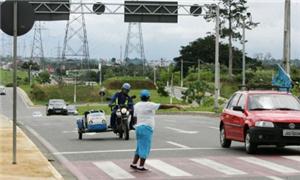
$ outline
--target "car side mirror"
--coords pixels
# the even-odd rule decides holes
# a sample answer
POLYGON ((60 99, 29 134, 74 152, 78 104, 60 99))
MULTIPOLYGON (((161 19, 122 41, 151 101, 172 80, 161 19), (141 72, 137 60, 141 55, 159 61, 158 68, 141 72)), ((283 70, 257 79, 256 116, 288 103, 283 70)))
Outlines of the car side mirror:
POLYGON ((240 106, 235 106, 234 105, 233 110, 236 111, 244 112, 244 109, 240 106))

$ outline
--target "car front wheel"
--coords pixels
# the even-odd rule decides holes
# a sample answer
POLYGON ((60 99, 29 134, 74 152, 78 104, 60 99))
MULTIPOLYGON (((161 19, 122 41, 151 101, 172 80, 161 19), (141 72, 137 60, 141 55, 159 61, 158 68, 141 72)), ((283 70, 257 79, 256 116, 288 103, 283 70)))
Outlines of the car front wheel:
POLYGON ((226 139, 224 126, 222 126, 220 130, 220 143, 223 148, 229 148, 231 145, 231 140, 227 139, 226 139))
POLYGON ((248 154, 254 154, 256 152, 257 146, 256 144, 252 142, 251 135, 250 131, 248 130, 247 130, 245 138, 245 149, 248 154))

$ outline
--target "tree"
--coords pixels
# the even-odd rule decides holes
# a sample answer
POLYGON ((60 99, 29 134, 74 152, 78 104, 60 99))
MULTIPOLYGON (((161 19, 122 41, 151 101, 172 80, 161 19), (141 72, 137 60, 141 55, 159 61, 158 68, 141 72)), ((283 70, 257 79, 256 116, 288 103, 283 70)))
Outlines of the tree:
MULTIPOLYGON (((247 11, 248 7, 246 6, 247 0, 221 0, 220 9, 220 16, 221 22, 220 20, 221 32, 221 38, 225 38, 228 37, 228 48, 229 52, 228 57, 228 72, 231 77, 233 74, 232 69, 233 71, 233 50, 232 41, 235 40, 241 40, 242 36, 239 30, 243 28, 244 24, 243 21, 244 21, 249 17, 250 13, 248 12, 247 11)), ((215 19, 216 17, 216 13, 211 12, 213 11, 208 11, 204 17, 207 21, 211 21, 215 19)), ((251 21, 249 21, 245 23, 245 28, 250 30, 258 25, 259 24, 251 21)), ((209 5, 208 5, 210 9, 213 6, 209 5)))
POLYGON ((51 82, 50 75, 47 71, 44 71, 39 73, 37 78, 38 82, 43 84, 46 83, 50 83, 51 82))
MULTIPOLYGON (((215 48, 215 36, 211 35, 204 38, 200 38, 190 43, 186 46, 182 46, 180 52, 181 56, 174 58, 174 60, 176 63, 175 70, 180 71, 181 63, 181 59, 183 59, 184 64, 183 68, 185 77, 188 72, 189 68, 192 67, 197 68, 198 66, 198 60, 200 59, 201 64, 205 63, 206 64, 214 64, 215 62, 215 51, 214 46, 215 48)), ((232 49, 233 58, 234 60, 233 65, 236 69, 240 69, 241 71, 242 63, 242 51, 234 47, 232 49)), ((219 44, 220 50, 220 64, 223 65, 228 66, 228 60, 227 62, 228 52, 228 44, 222 43, 219 44)), ((251 64, 251 67, 260 66, 260 62, 256 61, 256 60, 249 57, 246 57, 246 61, 247 65, 251 64)))

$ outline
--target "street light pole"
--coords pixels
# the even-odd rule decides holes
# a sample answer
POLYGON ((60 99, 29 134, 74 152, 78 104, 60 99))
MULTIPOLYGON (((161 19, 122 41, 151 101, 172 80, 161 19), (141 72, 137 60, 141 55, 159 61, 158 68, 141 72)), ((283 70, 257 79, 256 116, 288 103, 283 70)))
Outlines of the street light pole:
POLYGON ((290 21, 291 11, 291 1, 289 0, 285 0, 285 4, 284 19, 284 37, 283 54, 283 59, 286 70, 287 73, 290 74, 290 56, 291 38, 291 25, 290 21))
POLYGON ((183 87, 183 59, 181 59, 181 87, 183 87))
POLYGON ((245 39, 245 28, 246 24, 245 22, 245 18, 243 18, 243 38, 242 42, 243 46, 243 50, 242 65, 242 86, 245 87, 246 83, 246 74, 245 76, 246 72, 245 74, 246 69, 245 54, 245 42, 246 44, 245 39))
POLYGON ((219 40, 220 36, 219 31, 219 13, 219 5, 216 5, 216 33, 215 50, 215 93, 214 106, 215 112, 217 112, 219 108, 219 104, 218 102, 220 91, 220 73, 219 56, 219 40))

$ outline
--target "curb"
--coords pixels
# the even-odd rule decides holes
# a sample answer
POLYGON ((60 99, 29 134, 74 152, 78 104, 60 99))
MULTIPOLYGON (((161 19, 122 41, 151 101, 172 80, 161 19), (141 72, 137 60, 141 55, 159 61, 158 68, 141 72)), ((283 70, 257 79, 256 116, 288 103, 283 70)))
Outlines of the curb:
POLYGON ((219 113, 209 112, 204 112, 198 111, 200 112, 190 111, 186 111, 182 112, 158 112, 157 115, 189 115, 198 116, 196 115, 202 116, 215 117, 219 117, 220 114, 219 113))

